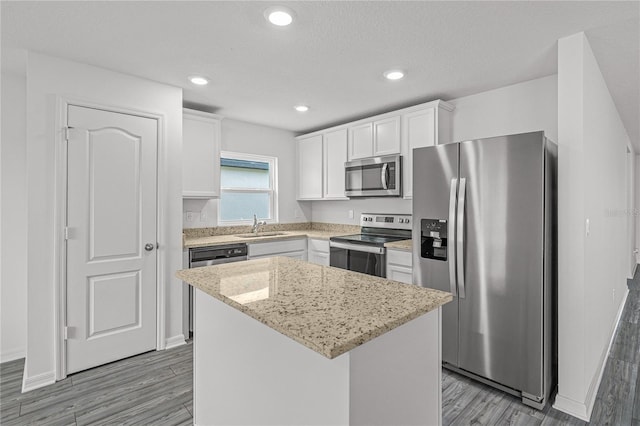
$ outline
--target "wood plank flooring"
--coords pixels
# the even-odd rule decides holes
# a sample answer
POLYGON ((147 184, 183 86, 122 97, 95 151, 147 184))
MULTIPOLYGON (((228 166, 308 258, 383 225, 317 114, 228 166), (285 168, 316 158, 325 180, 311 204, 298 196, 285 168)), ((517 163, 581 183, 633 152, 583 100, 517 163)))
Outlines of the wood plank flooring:
MULTIPOLYGON (((21 388, 24 359, 0 364, 0 425, 192 425, 192 345, 188 344, 171 350, 147 353, 71 375, 66 379, 53 385, 23 394, 21 388)), ((598 393, 590 425, 640 426, 640 268, 633 280, 629 280, 630 291, 598 393)), ((443 425, 582 425, 586 423, 547 406, 545 410, 539 411, 523 405, 519 399, 444 369, 443 376, 443 425)))

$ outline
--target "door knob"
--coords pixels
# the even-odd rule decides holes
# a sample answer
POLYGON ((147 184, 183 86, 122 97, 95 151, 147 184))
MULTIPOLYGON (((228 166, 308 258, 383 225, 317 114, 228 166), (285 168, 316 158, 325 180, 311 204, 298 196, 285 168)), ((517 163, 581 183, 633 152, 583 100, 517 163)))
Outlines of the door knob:
POLYGON ((144 247, 146 251, 152 251, 154 248, 154 244, 148 243, 144 247))

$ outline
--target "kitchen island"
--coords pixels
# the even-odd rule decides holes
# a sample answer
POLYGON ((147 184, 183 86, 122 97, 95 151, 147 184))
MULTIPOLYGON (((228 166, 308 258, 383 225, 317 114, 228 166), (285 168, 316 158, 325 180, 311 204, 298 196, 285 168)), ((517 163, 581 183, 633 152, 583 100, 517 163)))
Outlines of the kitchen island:
POLYGON ((441 424, 441 362, 440 307, 452 299, 450 294, 362 274, 283 257, 274 257, 179 271, 176 276, 196 288, 194 326, 194 421, 196 425, 238 425, 243 424, 276 425, 336 425, 441 424))

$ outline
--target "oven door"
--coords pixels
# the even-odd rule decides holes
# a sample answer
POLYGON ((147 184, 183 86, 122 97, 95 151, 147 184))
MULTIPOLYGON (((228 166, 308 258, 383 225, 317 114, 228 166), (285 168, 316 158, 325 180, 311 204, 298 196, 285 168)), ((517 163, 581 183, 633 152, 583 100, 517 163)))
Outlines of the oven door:
POLYGON ((380 277, 386 277, 386 248, 373 246, 334 241, 330 241, 330 266, 380 277))

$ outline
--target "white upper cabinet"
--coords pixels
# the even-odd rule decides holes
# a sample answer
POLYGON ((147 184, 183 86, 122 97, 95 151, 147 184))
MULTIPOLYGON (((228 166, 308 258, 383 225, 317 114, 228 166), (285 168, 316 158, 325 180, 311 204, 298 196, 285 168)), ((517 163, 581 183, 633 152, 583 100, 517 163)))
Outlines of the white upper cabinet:
POLYGON ((315 136, 298 140, 297 146, 298 154, 298 199, 321 199, 323 194, 323 135, 317 135, 315 136))
POLYGON ((373 156, 373 123, 367 123, 349 128, 348 147, 348 158, 351 159, 364 158, 373 156))
POLYGON ((400 153, 400 116, 393 116, 387 118, 356 125, 349 128, 348 155, 349 160, 400 153))
POLYGON ((345 194, 345 173, 344 164, 347 160, 347 129, 342 129, 329 132, 323 135, 323 166, 324 182, 323 199, 346 199, 345 194))
POLYGON ((376 156, 402 154, 402 175, 403 197, 411 200, 413 191, 413 149, 451 142, 451 116, 454 106, 443 101, 437 100, 351 122, 298 137, 298 200, 349 199, 344 196, 344 163, 351 160, 376 156))
POLYGON ((435 101, 425 105, 420 109, 413 109, 401 115, 402 139, 402 147, 401 151, 403 158, 403 197, 411 200, 413 192, 413 149, 451 142, 451 122, 450 117, 453 106, 441 101, 435 101))
POLYGON ((221 117, 213 114, 183 108, 183 198, 217 198, 220 194, 220 155, 221 133, 221 117))
POLYGON ((373 124, 374 135, 373 142, 373 155, 378 156, 396 154, 400 153, 400 116, 396 116, 385 119, 376 121, 373 124))
POLYGON ((298 155, 298 200, 347 199, 344 194, 344 166, 347 156, 347 130, 344 128, 324 133, 317 134, 313 136, 299 138, 297 143, 298 155))

